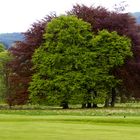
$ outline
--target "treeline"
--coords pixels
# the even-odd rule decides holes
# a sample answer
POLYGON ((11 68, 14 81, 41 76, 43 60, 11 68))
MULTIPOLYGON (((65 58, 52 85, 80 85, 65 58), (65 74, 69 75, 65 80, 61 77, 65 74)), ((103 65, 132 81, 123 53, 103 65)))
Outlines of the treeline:
POLYGON ((9 51, 12 57, 10 61, 6 63, 5 80, 7 90, 5 96, 5 100, 10 106, 31 103, 55 105, 54 104, 60 105, 64 108, 68 108, 70 104, 81 104, 83 108, 86 107, 90 108, 93 107, 97 107, 99 103, 104 103, 106 107, 110 106, 114 106, 117 96, 122 97, 120 98, 127 97, 128 98, 132 96, 136 98, 140 97, 139 93, 140 87, 140 69, 139 65, 140 59, 140 29, 138 24, 136 24, 136 19, 128 13, 111 12, 102 7, 88 7, 84 5, 76 5, 63 16, 58 16, 55 14, 47 15, 44 19, 33 24, 31 28, 24 34, 26 40, 17 42, 9 51))
POLYGON ((7 49, 11 47, 12 47, 12 44, 13 46, 15 42, 18 41, 23 41, 24 39, 24 35, 21 33, 2 33, 4 34, 0 34, 0 43, 4 44, 5 48, 7 49))

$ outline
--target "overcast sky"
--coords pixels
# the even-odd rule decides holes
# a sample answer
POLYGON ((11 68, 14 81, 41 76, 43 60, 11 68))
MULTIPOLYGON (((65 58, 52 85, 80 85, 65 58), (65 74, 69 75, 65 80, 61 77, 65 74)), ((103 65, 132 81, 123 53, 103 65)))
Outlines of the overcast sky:
MULTIPOLYGON (((29 29, 31 24, 36 21, 41 19, 51 12, 55 11, 58 14, 56 15, 62 14, 71 9, 73 5, 77 4, 76 3, 80 4, 84 4, 88 6, 94 5, 95 6, 100 5, 105 7, 109 9, 115 5, 113 4, 117 4, 123 1, 123 0, 0 0, 0 33, 20 32, 24 32, 28 29, 29 29)), ((125 2, 125 4, 128 4, 128 6, 126 10, 129 12, 133 12, 140 11, 140 0, 124 0, 125 2)))

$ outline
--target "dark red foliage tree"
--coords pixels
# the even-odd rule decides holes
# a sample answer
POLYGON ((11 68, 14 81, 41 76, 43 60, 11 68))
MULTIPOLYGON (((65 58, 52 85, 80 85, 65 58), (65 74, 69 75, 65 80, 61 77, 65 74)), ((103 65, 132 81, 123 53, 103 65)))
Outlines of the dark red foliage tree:
POLYGON ((87 22, 89 22, 92 26, 92 31, 96 34, 99 30, 106 29, 110 31, 116 31, 119 33, 117 34, 123 35, 129 37, 132 41, 132 50, 134 54, 134 56, 133 58, 129 58, 127 59, 125 64, 123 67, 119 68, 113 70, 114 75, 123 80, 123 87, 127 92, 126 96, 129 93, 133 94, 133 96, 138 97, 140 97, 140 26, 136 24, 136 21, 134 17, 133 17, 128 13, 111 12, 106 9, 102 7, 88 7, 84 5, 76 5, 75 7, 74 5, 72 10, 67 13, 69 14, 73 14, 87 22))
POLYGON ((36 48, 38 48, 43 41, 43 35, 47 24, 51 19, 56 17, 56 15, 55 14, 51 14, 42 20, 35 23, 32 26, 27 32, 23 33, 25 37, 25 39, 24 41, 16 42, 14 46, 11 48, 9 50, 13 57, 12 61, 10 61, 7 65, 7 75, 8 79, 7 81, 8 87, 8 91, 6 99, 7 102, 10 106, 15 105, 19 105, 27 103, 28 99, 28 90, 29 82, 31 81, 31 77, 33 73, 32 67, 32 63, 31 61, 32 55, 34 52, 36 48))

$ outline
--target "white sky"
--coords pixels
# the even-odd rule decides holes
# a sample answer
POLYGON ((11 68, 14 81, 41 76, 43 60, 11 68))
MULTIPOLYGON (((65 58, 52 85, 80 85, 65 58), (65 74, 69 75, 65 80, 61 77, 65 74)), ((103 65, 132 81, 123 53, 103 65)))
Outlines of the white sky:
MULTIPOLYGON (((62 14, 71 9, 73 5, 77 4, 76 3, 80 4, 84 4, 88 6, 95 5, 95 6, 100 5, 110 9, 115 4, 119 3, 123 0, 0 0, 0 33, 15 32, 25 32, 28 28, 29 30, 30 25, 38 20, 42 19, 44 17, 51 12, 55 11, 58 14, 56 15, 62 14)), ((127 11, 132 12, 140 11, 140 0, 124 0, 125 1, 125 4, 128 4, 127 11)))

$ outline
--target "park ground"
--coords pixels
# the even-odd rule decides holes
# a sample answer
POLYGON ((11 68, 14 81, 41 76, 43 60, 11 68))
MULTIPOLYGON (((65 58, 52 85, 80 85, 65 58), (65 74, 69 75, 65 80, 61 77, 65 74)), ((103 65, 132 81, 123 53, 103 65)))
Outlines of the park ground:
POLYGON ((111 108, 85 109, 75 109, 75 108, 67 110, 63 110, 59 108, 47 108, 41 107, 43 108, 33 107, 17 107, 10 110, 8 109, 0 109, 0 140, 93 140, 140 140, 140 104, 126 104, 124 105, 119 105, 115 108, 111 108))

